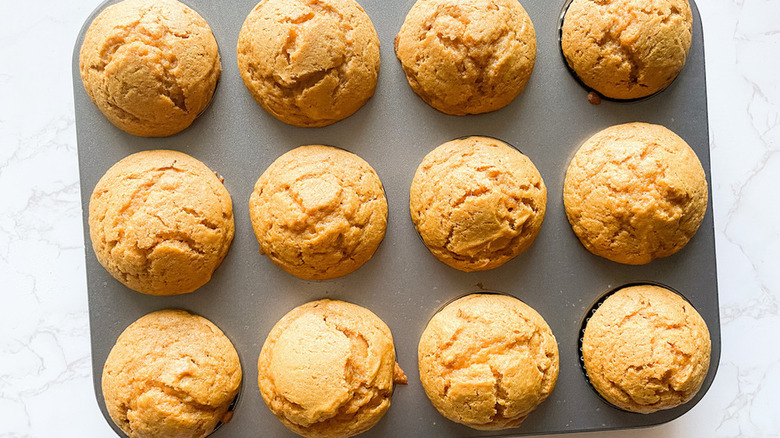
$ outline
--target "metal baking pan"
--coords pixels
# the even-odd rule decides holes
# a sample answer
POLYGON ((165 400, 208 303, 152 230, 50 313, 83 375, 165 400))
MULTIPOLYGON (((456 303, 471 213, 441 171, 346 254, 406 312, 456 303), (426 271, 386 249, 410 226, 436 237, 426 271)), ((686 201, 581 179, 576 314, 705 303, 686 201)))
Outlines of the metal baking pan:
POLYGON ((376 95, 353 116, 326 128, 297 128, 275 120, 252 99, 238 73, 235 48, 241 25, 257 0, 234 0, 230 6, 210 0, 184 0, 208 21, 218 42, 224 70, 211 105, 186 131, 168 138, 147 139, 129 135, 112 126, 91 102, 82 87, 78 67, 78 55, 86 28, 105 4, 87 18, 74 47, 73 68, 76 119, 85 237, 88 233, 88 202, 94 186, 107 169, 130 153, 148 149, 174 149, 190 154, 223 176, 233 199, 236 233, 230 252, 209 283, 192 294, 170 297, 146 296, 128 289, 112 278, 97 262, 89 241, 85 241, 94 385, 99 406, 109 423, 100 389, 102 366, 120 332, 143 314, 165 308, 183 308, 202 315, 217 324, 232 340, 242 360, 244 380, 233 420, 215 432, 213 437, 294 436, 268 411, 257 388, 256 358, 271 327, 292 307, 327 296, 366 306, 386 322, 393 332, 399 362, 409 378, 409 386, 397 386, 390 411, 365 437, 510 436, 619 429, 661 424, 680 416, 693 407, 709 388, 719 363, 720 339, 712 201, 695 238, 679 253, 643 266, 620 265, 590 254, 582 247, 568 224, 562 202, 563 179, 570 160, 583 141, 605 127, 623 122, 642 121, 664 125, 683 137, 698 154, 711 184, 703 41, 700 17, 694 3, 693 44, 684 71, 669 88, 650 98, 628 103, 607 101, 596 107, 588 103, 586 92, 568 70, 558 45, 559 17, 566 1, 523 0, 535 26, 538 46, 535 69, 524 92, 507 107, 489 114, 462 117, 445 115, 428 106, 413 93, 393 52, 393 40, 414 0, 360 0, 380 35, 382 63, 376 95), (560 346, 560 374, 554 393, 517 428, 498 432, 479 432, 445 419, 431 406, 418 380, 417 342, 430 317, 446 302, 480 288, 507 292, 532 306, 548 321, 560 346), (355 273, 330 281, 305 281, 288 274, 261 255, 249 220, 248 201, 256 179, 274 159, 295 147, 309 143, 340 146, 359 155, 374 167, 384 184, 390 209, 386 237, 373 258, 355 273), (409 189, 415 170, 426 154, 447 140, 469 135, 492 135, 514 145, 533 160, 548 187, 547 215, 537 240, 526 252, 493 271, 469 273, 459 272, 434 259, 417 235, 408 212, 409 189), (705 384, 694 400, 678 408, 647 415, 634 414, 611 407, 589 386, 579 364, 578 339, 583 318, 601 296, 620 285, 641 282, 661 283, 681 292, 699 311, 708 325, 712 340, 712 360, 705 384))

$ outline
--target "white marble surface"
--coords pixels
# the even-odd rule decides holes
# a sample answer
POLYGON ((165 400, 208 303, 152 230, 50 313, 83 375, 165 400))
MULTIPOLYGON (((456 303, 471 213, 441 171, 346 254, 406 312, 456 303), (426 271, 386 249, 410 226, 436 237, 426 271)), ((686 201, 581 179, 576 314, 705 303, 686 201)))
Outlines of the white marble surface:
MULTIPOLYGON (((2 296, 0 307, 0 437, 113 437, 99 412, 92 390, 82 227, 71 81, 71 51, 81 24, 100 0, 0 2, 0 272, 2 296)), ((722 359, 715 382, 703 400, 690 412, 667 425, 630 432, 636 437, 780 437, 780 276, 780 194, 780 0, 699 0, 705 33, 712 158, 713 192, 722 324, 722 359)), ((620 436, 626 432, 567 435, 573 437, 620 436)))

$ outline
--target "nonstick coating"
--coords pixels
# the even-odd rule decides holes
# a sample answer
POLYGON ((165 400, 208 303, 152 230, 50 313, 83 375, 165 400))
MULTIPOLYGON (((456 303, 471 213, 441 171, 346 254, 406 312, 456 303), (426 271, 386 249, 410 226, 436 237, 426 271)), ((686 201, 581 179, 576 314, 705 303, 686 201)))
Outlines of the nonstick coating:
POLYGON ((103 364, 118 336, 128 325, 146 313, 165 308, 182 308, 201 314, 219 326, 234 343, 243 363, 244 379, 233 419, 211 436, 215 437, 294 436, 268 411, 257 388, 257 357, 270 328, 293 307, 323 297, 346 300, 369 308, 388 324, 394 336, 398 360, 409 379, 409 386, 397 386, 389 413, 364 437, 450 437, 507 436, 630 428, 664 423, 685 413, 703 396, 713 380, 721 356, 712 203, 695 238, 678 254, 640 266, 621 265, 587 253, 572 232, 563 209, 562 190, 566 168, 580 144, 595 132, 618 123, 641 121, 665 125, 686 140, 697 153, 709 178, 710 163, 702 28, 695 3, 692 47, 684 71, 668 89, 649 98, 633 102, 604 101, 600 106, 589 105, 586 92, 569 72, 558 46, 559 19, 565 1, 527 0, 522 1, 535 26, 538 46, 536 65, 525 91, 507 107, 481 116, 447 116, 429 107, 413 93, 393 52, 393 40, 414 0, 360 0, 380 36, 382 62, 376 95, 352 117, 325 128, 298 128, 279 122, 260 107, 245 88, 237 69, 236 44, 243 21, 257 0, 212 1, 185 0, 209 22, 220 47, 223 73, 210 107, 187 129, 174 137, 153 139, 131 136, 112 126, 91 102, 82 87, 78 69, 78 54, 86 28, 104 4, 86 20, 73 53, 73 75, 85 237, 89 235, 87 222, 89 197, 96 183, 109 167, 129 154, 148 149, 175 149, 194 156, 224 177, 234 203, 236 235, 228 255, 209 283, 192 294, 170 297, 147 296, 125 288, 99 265, 89 242, 85 243, 95 391, 100 408, 108 419, 99 386, 103 364), (420 385, 417 366, 417 342, 431 315, 452 299, 484 288, 514 295, 534 308, 547 320, 559 344, 560 374, 554 393, 517 428, 499 432, 479 432, 445 419, 431 406, 420 385), (331 144, 355 153, 374 166, 384 185, 390 209, 386 237, 371 261, 350 275, 330 281, 304 281, 288 274, 261 255, 249 220, 248 199, 258 177, 279 155, 303 144, 331 144), (424 246, 409 217, 409 188, 416 168, 429 151, 448 140, 469 135, 493 136, 512 144, 529 156, 541 173, 548 190, 547 214, 538 238, 527 251, 501 267, 487 272, 463 273, 436 260, 424 246), (660 283, 681 292, 698 310, 710 328, 713 359, 703 388, 692 402, 677 408, 648 415, 625 412, 606 404, 589 386, 579 366, 578 340, 582 321, 593 304, 604 294, 626 283, 660 283))

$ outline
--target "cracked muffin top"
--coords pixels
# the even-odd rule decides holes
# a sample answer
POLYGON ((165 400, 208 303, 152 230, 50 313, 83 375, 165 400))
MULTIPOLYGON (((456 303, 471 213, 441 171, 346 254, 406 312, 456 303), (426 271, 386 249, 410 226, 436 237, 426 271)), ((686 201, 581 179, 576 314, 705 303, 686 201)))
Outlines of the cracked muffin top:
POLYGON ((390 407, 393 383, 406 383, 405 376, 395 361, 395 353, 392 335, 386 324, 368 309, 346 302, 324 299, 299 306, 288 313, 273 327, 262 348, 258 361, 258 383, 264 402, 287 428, 300 435, 313 438, 348 437, 364 432, 374 426, 390 407))
POLYGON ((395 50, 411 87, 425 102, 441 112, 454 115, 479 114, 503 108, 524 90, 534 67, 536 52, 535 30, 529 16, 517 0, 418 0, 410 10, 395 40, 395 50))
POLYGON ((561 42, 564 55, 569 65, 585 85, 607 97, 617 99, 633 99, 648 96, 666 87, 677 77, 684 65, 690 48, 692 36, 692 13, 688 0, 573 0, 566 13, 563 24, 561 42))
POLYGON ((642 285, 623 288, 607 298, 587 322, 582 345, 583 360, 589 380, 595 389, 610 403, 625 410, 640 413, 650 413, 675 407, 687 402, 699 391, 708 372, 711 350, 711 343, 708 328, 698 312, 684 299, 666 288, 650 285, 642 285))
POLYGON ((89 210, 89 227, 93 248, 98 260, 112 276, 133 290, 152 295, 172 295, 192 292, 206 283, 226 255, 234 235, 234 222, 230 195, 218 177, 201 162, 183 153, 167 150, 151 150, 130 155, 111 167, 97 184, 90 199, 89 210))
POLYGON ((428 154, 418 168, 410 188, 410 214, 416 228, 431 253, 444 263, 463 271, 475 271, 493 269, 507 262, 529 247, 539 232, 544 218, 547 198, 546 189, 541 176, 529 158, 500 140, 483 137, 468 137, 447 142, 428 154))
POLYGON ((238 66, 245 85, 258 103, 276 118, 286 123, 303 127, 316 127, 329 125, 352 115, 374 94, 380 64, 379 41, 371 20, 359 4, 353 0, 262 0, 247 16, 240 33, 237 48, 238 66))
POLYGON ((111 123, 130 134, 147 137, 161 137, 173 135, 188 127, 210 102, 221 72, 217 43, 206 21, 192 9, 175 0, 125 0, 107 7, 95 19, 86 32, 80 54, 80 71, 84 87, 90 98, 111 123))
POLYGON ((704 170, 696 154, 684 140, 665 127, 643 123, 629 123, 610 127, 594 135, 580 147, 568 168, 564 183, 564 205, 569 222, 580 241, 591 253, 619 263, 636 265, 648 263, 656 258, 670 256, 684 247, 696 233, 707 209, 708 189, 704 170))
POLYGON ((479 430, 495 430, 516 427, 540 404, 548 397, 556 384, 559 366, 557 343, 547 323, 537 312, 519 300, 510 296, 497 294, 473 294, 459 299, 448 305, 432 318, 421 337, 418 349, 418 356, 420 376, 426 394, 436 409, 448 419, 479 430))
POLYGON ((219 328, 205 318, 179 310, 162 310, 143 316, 124 330, 107 357, 102 376, 102 391, 108 413, 116 425, 131 438, 160 438, 173 437, 200 438, 208 436, 220 422, 228 422, 232 415, 227 411, 238 393, 242 377, 242 373, 238 355, 232 344, 219 328))
POLYGON ((299 147, 279 157, 259 178, 249 201, 251 221, 262 253, 287 272, 304 279, 331 279, 351 273, 370 259, 384 238, 387 222, 388 207, 383 188, 378 176, 371 166, 355 154, 334 147, 311 145, 299 147))

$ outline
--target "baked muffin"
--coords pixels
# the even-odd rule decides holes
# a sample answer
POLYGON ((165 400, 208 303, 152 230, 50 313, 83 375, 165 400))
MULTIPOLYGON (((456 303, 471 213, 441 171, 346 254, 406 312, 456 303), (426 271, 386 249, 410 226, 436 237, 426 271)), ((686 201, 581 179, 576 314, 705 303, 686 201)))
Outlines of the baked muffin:
POLYGON ((286 123, 302 127, 316 127, 329 125, 352 115, 374 94, 380 64, 379 41, 371 20, 355 0, 262 0, 248 15, 240 32, 237 49, 239 71, 247 88, 258 103, 276 118, 286 123))
POLYGON ((108 355, 102 374, 102 390, 107 410, 115 424, 131 438, 160 438, 173 437, 200 438, 208 436, 220 422, 226 423, 233 415, 227 411, 239 390, 242 374, 239 358, 232 344, 219 328, 205 318, 179 310, 162 310, 144 316, 125 329, 108 355))
POLYGON ((495 294, 473 294, 459 299, 448 305, 432 318, 421 337, 418 352, 420 377, 426 394, 436 409, 448 419, 479 430, 495 430, 516 427, 551 394, 557 380, 559 365, 556 341, 548 325, 538 313, 522 302, 510 296, 495 294))
POLYGON ((90 199, 89 210, 89 223, 92 245, 98 260, 114 278, 136 291, 153 295, 172 295, 192 292, 207 282, 226 255, 234 235, 234 222, 230 195, 218 177, 201 162, 183 153, 167 150, 151 150, 130 155, 111 167, 97 184, 90 199))
POLYGON ((304 279, 331 279, 351 273, 370 259, 383 239, 386 229, 388 208, 382 184, 372 167, 358 156, 344 150, 326 146, 311 145, 299 147, 279 157, 259 178, 249 201, 250 217, 262 253, 287 272, 304 279))
POLYGON ((177 133, 188 127, 210 102, 221 72, 221 64, 216 41, 206 21, 192 9, 175 0, 125 0, 109 6, 100 13, 87 30, 80 52, 80 73, 86 91, 90 98, 111 123, 130 134, 147 137, 164 137, 177 133))
POLYGON ((413 222, 431 253, 444 263, 463 271, 475 271, 493 269, 509 261, 530 246, 540 230, 545 213, 547 195, 543 180, 530 159, 512 147, 496 139, 483 137, 470 137, 451 141, 439 146, 426 156, 415 173, 410 192, 410 211, 413 222))
POLYGON ((522 92, 531 75, 535 63, 536 43, 534 27, 528 15, 517 0, 418 0, 408 14, 395 40, 395 50, 411 87, 424 101, 436 109, 447 114, 460 115, 483 113, 503 108, 522 92))
POLYGON ((573 0, 564 17, 561 40, 563 52, 568 64, 585 85, 607 97, 617 99, 631 99, 649 96, 668 86, 678 75, 684 66, 690 48, 692 35, 692 13, 688 0, 573 0))
POLYGON ((394 379, 405 384, 405 377, 395 362, 395 354, 392 335, 384 322, 367 309, 345 302, 325 299, 308 303, 293 309, 274 325, 263 346, 258 361, 258 382, 263 399, 271 410, 287 428, 304 437, 349 437, 363 432, 374 426, 390 407, 394 379))
POLYGON ((665 288, 649 285, 641 285, 623 288, 607 298, 587 322, 582 344, 582 354, 588 378, 595 389, 610 403, 622 409, 639 413, 650 413, 675 407, 687 402, 699 391, 707 374, 710 360, 711 343, 708 329, 703 319, 691 305, 677 294, 665 288))
POLYGON ((684 140, 663 126, 643 123, 630 123, 610 127, 594 135, 581 146, 568 168, 564 184, 564 204, 569 221, 582 244, 592 253, 616 262, 635 265, 648 263, 656 258, 672 255, 684 247, 697 231, 706 211, 708 199, 708 189, 704 171, 697 156, 684 140))

